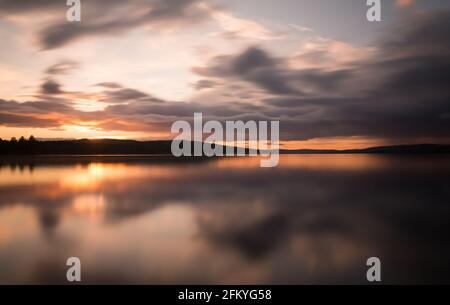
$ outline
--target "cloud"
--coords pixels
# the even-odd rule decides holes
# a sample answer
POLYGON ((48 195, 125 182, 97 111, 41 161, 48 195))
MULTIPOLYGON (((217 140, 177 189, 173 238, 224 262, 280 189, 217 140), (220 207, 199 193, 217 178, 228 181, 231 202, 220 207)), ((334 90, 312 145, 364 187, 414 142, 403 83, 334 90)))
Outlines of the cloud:
POLYGON ((113 89, 118 89, 123 87, 119 84, 114 82, 103 82, 101 83, 95 84, 95 86, 108 88, 113 89))
POLYGON ((53 120, 39 118, 27 115, 20 115, 8 113, 0 113, 0 120, 4 126, 19 127, 34 127, 47 128, 54 127, 58 126, 58 122, 53 120))
POLYGON ((435 12, 420 15, 411 15, 388 31, 380 40, 376 49, 355 47, 348 44, 327 40, 315 41, 292 56, 282 56, 256 45, 232 54, 216 56, 207 60, 203 66, 193 68, 194 72, 203 78, 196 84, 199 94, 186 101, 171 101, 158 98, 149 93, 122 86, 114 82, 103 82, 94 87, 97 92, 66 92, 61 89, 61 84, 52 79, 47 79, 41 87, 40 101, 23 103, 3 101, 0 105, 1 124, 9 126, 35 124, 61 126, 69 124, 84 124, 93 128, 107 131, 114 130, 138 131, 144 133, 169 134, 171 124, 178 119, 192 120, 193 112, 203 112, 205 120, 279 120, 282 140, 302 140, 325 137, 349 137, 358 136, 392 140, 401 139, 440 139, 444 142, 450 140, 450 77, 446 72, 450 70, 450 38, 447 34, 450 29, 450 12, 435 12), (91 112, 76 111, 73 101, 78 99, 103 104, 102 110, 91 112), (336 60, 340 53, 346 60, 336 60), (32 118, 43 120, 33 123, 32 118), (322 59, 328 64, 319 64, 322 59))
MULTIPOLYGON (((68 22, 64 19, 67 9, 64 1, 58 0, 33 1, 27 0, 22 1, 0 0, 0 16, 9 17, 24 16, 28 18, 37 12, 45 12, 45 16, 36 31, 37 41, 41 50, 49 50, 63 47, 77 40, 95 36, 108 36, 126 33, 137 28, 144 28, 149 30, 158 31, 174 30, 199 23, 208 19, 215 21, 221 30, 218 34, 225 38, 234 39, 238 38, 254 40, 272 40, 284 38, 283 36, 275 33, 256 21, 237 17, 223 8, 209 4, 203 0, 132 0, 128 1, 110 0, 82 1, 82 22, 68 22)), ((21 22, 25 22, 25 18, 20 18, 21 22)))
POLYGON ((283 38, 279 35, 276 35, 270 30, 265 27, 259 23, 252 20, 239 18, 234 16, 230 13, 224 11, 213 7, 203 2, 198 5, 209 13, 210 17, 216 21, 223 31, 220 33, 221 35, 231 39, 240 38, 260 40, 271 40, 283 38))
POLYGON ((106 98, 102 101, 109 102, 114 102, 125 103, 131 100, 138 100, 138 99, 150 97, 149 95, 138 90, 127 88, 119 88, 121 89, 106 91, 106 98))
POLYGON ((46 70, 46 73, 50 75, 65 75, 79 67, 79 63, 75 61, 67 60, 66 61, 62 61, 51 66, 46 70))
POLYGON ((214 58, 206 67, 196 67, 192 70, 198 74, 204 76, 208 76, 217 78, 238 79, 251 83, 273 94, 292 95, 306 95, 305 91, 316 90, 321 90, 323 91, 335 89, 341 81, 346 80, 349 74, 349 70, 323 71, 316 69, 306 69, 300 70, 289 67, 287 59, 274 57, 264 49, 254 46, 235 56, 222 56, 214 58))
POLYGON ((0 15, 7 17, 18 15, 30 15, 40 11, 46 11, 44 26, 38 32, 38 40, 42 49, 46 50, 58 48, 80 39, 96 35, 113 35, 123 33, 139 27, 146 27, 152 29, 171 29, 200 22, 209 15, 205 10, 197 5, 203 1, 199 0, 133 0, 129 1, 109 0, 86 1, 82 3, 82 22, 69 22, 62 20, 65 16, 67 8, 65 1, 55 0, 36 1, 26 0, 22 1, 0 0, 0 15))
POLYGON ((397 7, 403 8, 407 8, 413 6, 415 1, 413 0, 396 0, 395 4, 396 4, 397 7))
POLYGON ((296 90, 288 84, 284 78, 280 60, 272 57, 265 51, 257 47, 250 47, 242 53, 235 56, 221 56, 213 58, 207 66, 203 67, 194 67, 193 70, 196 73, 205 77, 224 78, 227 82, 231 78, 236 78, 247 81, 274 93, 296 93, 296 90))
POLYGON ((210 89, 215 87, 216 85, 217 87, 217 82, 210 80, 199 80, 194 86, 196 90, 210 89))
POLYGON ((289 60, 290 66, 300 69, 323 69, 332 70, 350 68, 363 61, 367 61, 376 56, 377 49, 373 47, 361 46, 355 46, 349 43, 336 40, 319 37, 307 38, 304 42, 289 60))
MULTIPOLYGON (((450 29, 450 13, 447 11, 411 16, 396 25, 381 40, 377 49, 352 47, 347 44, 326 40, 310 45, 307 51, 290 57, 276 57, 266 50, 257 47, 253 47, 234 55, 216 56, 205 67, 197 67, 193 70, 207 79, 239 85, 251 94, 255 89, 245 84, 250 83, 266 91, 266 97, 263 97, 262 108, 258 108, 258 113, 264 117, 280 120, 282 138, 301 140, 324 137, 338 137, 361 136, 389 139, 440 138, 448 142, 450 138, 450 108, 449 99, 450 76, 445 72, 450 70, 450 37, 446 34, 450 29), (345 60, 339 60, 337 54, 347 55, 345 60), (321 64, 319 60, 324 60, 325 64, 321 64)), ((218 87, 215 95, 221 95, 226 89, 218 87)), ((254 104, 259 104, 257 100, 253 100, 254 104)))
POLYGON ((34 11, 38 10, 41 11, 52 9, 66 9, 65 2, 57 0, 43 0, 39 1, 27 0, 18 1, 12 0, 0 0, 0 14, 9 13, 20 13, 34 11))
POLYGON ((313 32, 313 29, 299 25, 294 23, 290 23, 289 26, 299 32, 313 32))
POLYGON ((44 101, 24 102, 20 103, 16 101, 7 101, 0 99, 0 124, 4 126, 17 127, 26 127, 57 128, 61 126, 63 119, 77 114, 71 107, 61 103, 59 103, 44 101))
POLYGON ((44 94, 52 95, 64 93, 63 89, 62 91, 61 89, 61 85, 57 82, 55 80, 49 79, 50 80, 46 80, 41 86, 41 93, 44 94))

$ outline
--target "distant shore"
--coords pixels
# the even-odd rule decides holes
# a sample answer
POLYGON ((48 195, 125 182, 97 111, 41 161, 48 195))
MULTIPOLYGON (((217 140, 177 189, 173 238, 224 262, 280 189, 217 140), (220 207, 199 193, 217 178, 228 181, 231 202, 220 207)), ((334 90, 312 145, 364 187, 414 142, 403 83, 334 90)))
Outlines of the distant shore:
MULTIPOLYGON (((109 157, 128 156, 143 157, 147 156, 162 157, 166 158, 171 157, 171 145, 172 141, 167 140, 161 141, 145 141, 123 140, 104 139, 100 140, 87 140, 89 139, 77 140, 39 141, 34 139, 30 140, 22 140, 18 141, 0 141, 0 158, 16 156, 56 156, 75 157, 79 158, 86 157, 109 157)), ((303 149, 291 150, 281 149, 279 154, 450 154, 450 145, 446 144, 415 144, 411 145, 397 145, 359 149, 338 150, 316 149, 303 149)), ((223 150, 226 147, 221 146, 223 150)), ((247 148, 247 155, 249 151, 247 148)))

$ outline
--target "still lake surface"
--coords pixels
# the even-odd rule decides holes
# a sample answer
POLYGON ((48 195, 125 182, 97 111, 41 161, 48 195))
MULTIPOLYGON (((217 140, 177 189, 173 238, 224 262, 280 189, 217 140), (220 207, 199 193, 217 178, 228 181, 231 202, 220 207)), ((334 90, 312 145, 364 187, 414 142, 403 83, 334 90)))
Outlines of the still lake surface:
POLYGON ((99 157, 93 158, 59 157, 21 161, 0 161, 0 283, 66 283, 66 259, 73 256, 81 258, 83 283, 212 284, 335 284, 366 283, 366 259, 373 256, 381 258, 383 283, 450 283, 450 156, 355 155, 282 155, 277 168, 259 168, 259 158, 228 158, 189 162, 173 162, 156 157, 99 157))

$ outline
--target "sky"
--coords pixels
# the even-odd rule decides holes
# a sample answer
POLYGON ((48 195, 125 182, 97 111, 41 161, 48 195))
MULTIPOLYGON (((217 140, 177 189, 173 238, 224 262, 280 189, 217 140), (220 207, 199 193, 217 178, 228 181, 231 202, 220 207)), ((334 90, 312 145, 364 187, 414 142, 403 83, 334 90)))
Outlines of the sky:
POLYGON ((281 0, 277 1, 265 0, 82 0, 81 22, 67 22, 66 17, 66 0, 0 0, 0 139, 33 135, 38 138, 110 138, 148 140, 174 138, 169 129, 176 120, 192 120, 194 112, 202 112, 205 120, 249 120, 280 121, 280 138, 285 148, 357 148, 380 145, 414 143, 450 143, 450 1, 441 0, 382 0, 382 22, 368 22, 366 18, 368 7, 365 0, 281 0))

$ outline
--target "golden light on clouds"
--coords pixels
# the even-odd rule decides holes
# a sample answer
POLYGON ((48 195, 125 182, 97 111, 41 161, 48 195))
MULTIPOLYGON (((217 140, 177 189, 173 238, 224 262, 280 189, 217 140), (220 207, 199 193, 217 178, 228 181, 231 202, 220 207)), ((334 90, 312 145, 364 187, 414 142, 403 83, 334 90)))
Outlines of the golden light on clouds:
POLYGON ((361 149, 369 147, 381 146, 387 143, 385 140, 381 139, 366 137, 336 137, 334 138, 319 138, 301 141, 283 141, 280 146, 280 148, 285 149, 332 149, 336 150, 355 149, 361 149))
POLYGON ((419 6, 415 0, 397 0, 383 7, 383 24, 367 22, 364 11, 360 16, 350 4, 333 4, 328 7, 313 1, 278 3, 267 1, 248 0, 242 5, 234 1, 221 5, 203 0, 181 1, 150 0, 146 1, 112 1, 105 13, 100 2, 93 1, 85 4, 82 27, 75 29, 64 20, 65 8, 50 0, 41 5, 31 1, 21 5, 14 1, 0 2, 0 35, 4 44, 0 54, 0 137, 5 139, 34 136, 39 139, 102 139, 169 140, 173 138, 170 127, 177 120, 191 120, 195 112, 202 112, 208 120, 226 121, 255 120, 280 121, 280 132, 283 149, 352 149, 396 143, 400 138, 411 144, 420 137, 425 142, 447 142, 447 111, 441 104, 448 94, 448 81, 434 65, 448 62, 446 29, 448 25, 450 6, 448 1, 422 1, 419 6), (408 7, 431 14, 412 14, 408 7), (394 45, 388 47, 391 33, 396 36, 394 45), (163 6, 164 14, 151 14, 163 6), (425 60, 419 64, 413 57, 417 55, 425 60), (41 17, 32 19, 37 9, 41 17), (426 32, 427 40, 417 39, 426 32), (423 76, 419 79, 410 79, 415 74, 423 76), (428 102, 421 100, 426 93, 428 102), (269 15, 263 12, 277 12, 269 15))
POLYGON ((405 7, 410 7, 414 4, 414 0, 396 0, 396 6, 398 7, 407 8, 405 7))

